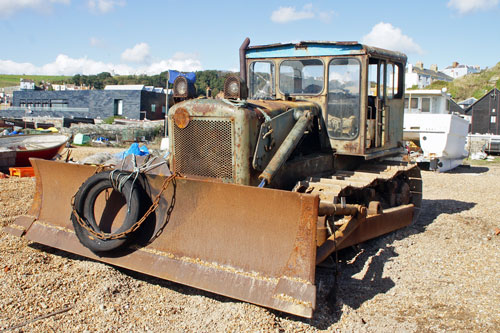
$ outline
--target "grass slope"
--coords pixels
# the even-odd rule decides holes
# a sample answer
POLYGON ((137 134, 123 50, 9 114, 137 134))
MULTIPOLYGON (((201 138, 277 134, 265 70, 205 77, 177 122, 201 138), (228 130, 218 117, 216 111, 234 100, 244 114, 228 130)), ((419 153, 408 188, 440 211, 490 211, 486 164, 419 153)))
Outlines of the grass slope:
POLYGON ((34 81, 37 86, 42 80, 46 82, 55 83, 70 82, 71 76, 58 76, 36 75, 14 75, 0 74, 0 88, 19 85, 21 78, 26 79, 30 79, 34 81))
POLYGON ((441 89, 446 87, 448 91, 456 101, 461 101, 470 97, 474 97, 479 99, 496 86, 500 90, 500 61, 494 67, 484 70, 479 73, 466 75, 456 79, 451 82, 437 81, 426 87, 425 89, 441 89))

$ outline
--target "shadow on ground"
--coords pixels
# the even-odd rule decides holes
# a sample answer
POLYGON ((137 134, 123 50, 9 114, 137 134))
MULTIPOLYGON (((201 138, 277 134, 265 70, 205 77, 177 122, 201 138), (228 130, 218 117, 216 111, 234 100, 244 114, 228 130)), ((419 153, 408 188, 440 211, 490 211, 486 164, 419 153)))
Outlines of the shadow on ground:
POLYGON ((417 222, 413 225, 338 252, 339 264, 335 265, 334 257, 329 258, 330 267, 318 267, 316 271, 317 299, 316 309, 314 318, 307 322, 319 329, 326 329, 339 320, 342 315, 342 308, 344 304, 355 310, 359 308, 363 303, 370 300, 379 294, 384 294, 396 285, 390 277, 383 277, 384 265, 398 255, 393 245, 393 241, 403 239, 412 235, 422 233, 441 214, 454 214, 472 209, 477 204, 470 202, 466 202, 448 199, 443 200, 423 200, 421 213, 417 222), (357 275, 364 269, 366 264, 369 264, 364 274, 361 278, 357 275), (334 289, 336 271, 337 273, 337 290, 334 289))
POLYGON ((485 173, 489 171, 489 168, 484 166, 483 166, 462 165, 458 167, 446 172, 446 173, 453 174, 480 174, 485 173))
MULTIPOLYGON (((385 293, 395 286, 395 282, 389 277, 383 277, 384 264, 398 255, 394 249, 393 242, 425 231, 427 227, 441 214, 452 214, 466 211, 474 207, 475 203, 452 200, 423 200, 421 213, 417 222, 413 225, 355 246, 343 250, 338 253, 338 261, 336 265, 333 254, 326 263, 326 267, 317 267, 316 272, 317 300, 313 319, 306 319, 271 309, 267 310, 279 318, 284 318, 309 324, 319 329, 326 329, 341 319, 343 303, 355 310, 359 308, 362 304, 379 294, 385 293), (362 271, 368 262, 368 266, 363 278, 353 277, 362 271), (333 288, 336 274, 339 285, 335 293, 333 288)), ((186 295, 198 295, 210 298, 225 303, 235 303, 240 301, 223 296, 125 269, 116 267, 121 272, 135 279, 170 289, 176 292, 186 295)), ((32 243, 30 247, 74 260, 92 260, 80 256, 55 249, 40 244, 32 243)))

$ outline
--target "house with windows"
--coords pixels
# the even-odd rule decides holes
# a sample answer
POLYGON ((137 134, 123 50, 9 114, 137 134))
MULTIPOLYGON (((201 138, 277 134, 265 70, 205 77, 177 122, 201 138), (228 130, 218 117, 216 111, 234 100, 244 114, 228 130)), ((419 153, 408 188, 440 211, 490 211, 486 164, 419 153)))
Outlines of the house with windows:
POLYGON ((423 63, 419 61, 414 66, 409 63, 406 68, 405 83, 405 87, 408 89, 414 87, 421 89, 429 85, 435 81, 444 81, 449 82, 453 81, 453 78, 439 71, 437 65, 431 65, 431 69, 425 69, 423 63))
POLYGON ((481 70, 479 66, 471 66, 460 64, 457 62, 453 62, 451 66, 446 67, 445 69, 441 70, 441 72, 455 79, 466 75, 475 73, 479 73, 481 70))
POLYGON ((470 133, 475 134, 483 134, 500 135, 500 121, 499 117, 500 103, 500 89, 494 88, 473 104, 469 108, 465 110, 465 114, 471 118, 471 126, 470 133))
POLYGON ((12 108, 0 111, 0 117, 21 118, 28 112, 31 117, 80 118, 103 119, 113 116, 122 116, 126 118, 139 120, 146 119, 153 120, 164 119, 165 113, 166 96, 162 88, 146 87, 142 85, 124 85, 120 86, 108 86, 103 90, 66 90, 56 91, 28 90, 14 91, 12 108))
POLYGON ((20 90, 35 90, 35 83, 34 81, 29 79, 25 79, 21 78, 20 81, 20 87, 19 85, 20 90))

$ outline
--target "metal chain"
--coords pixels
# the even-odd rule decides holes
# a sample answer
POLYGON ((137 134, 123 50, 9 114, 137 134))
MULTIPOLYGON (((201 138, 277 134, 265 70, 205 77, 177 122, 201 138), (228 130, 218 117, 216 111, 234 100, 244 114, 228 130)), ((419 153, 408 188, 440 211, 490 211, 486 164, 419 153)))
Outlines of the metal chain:
MULTIPOLYGON (((99 239, 104 240, 110 240, 123 238, 132 233, 136 231, 141 226, 151 213, 153 213, 157 208, 160 202, 161 196, 168 187, 168 185, 176 178, 181 176, 177 173, 171 175, 164 180, 162 187, 160 191, 156 196, 152 204, 147 211, 140 220, 139 220, 131 227, 127 230, 116 234, 107 234, 96 232, 90 225, 87 221, 82 219, 76 210, 74 200, 75 202, 76 193, 72 198, 71 202, 73 209, 73 213, 79 225, 86 230, 93 236, 99 239)), ((170 213, 173 208, 172 204, 169 208, 170 213)))

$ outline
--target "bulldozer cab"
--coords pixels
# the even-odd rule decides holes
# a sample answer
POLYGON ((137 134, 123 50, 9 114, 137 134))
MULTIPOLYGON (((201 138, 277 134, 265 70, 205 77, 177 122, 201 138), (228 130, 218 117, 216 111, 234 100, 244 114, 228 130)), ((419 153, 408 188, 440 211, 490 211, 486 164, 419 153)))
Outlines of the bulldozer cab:
POLYGON ((321 109, 322 141, 323 149, 333 149, 337 154, 363 156, 366 160, 394 154, 400 152, 403 121, 404 70, 407 56, 400 53, 380 49, 363 45, 356 42, 301 42, 297 44, 277 44, 244 48, 245 70, 243 78, 248 84, 249 99, 262 100, 307 100, 318 104, 321 109))

